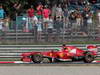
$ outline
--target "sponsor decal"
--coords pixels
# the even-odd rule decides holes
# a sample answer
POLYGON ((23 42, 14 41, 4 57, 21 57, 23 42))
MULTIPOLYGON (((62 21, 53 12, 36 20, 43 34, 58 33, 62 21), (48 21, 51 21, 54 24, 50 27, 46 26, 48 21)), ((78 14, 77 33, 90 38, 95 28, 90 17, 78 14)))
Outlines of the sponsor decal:
POLYGON ((70 49, 70 53, 72 53, 76 54, 76 49, 72 49, 71 51, 70 49))
POLYGON ((65 54, 61 53, 58 55, 62 58, 64 55, 65 54))

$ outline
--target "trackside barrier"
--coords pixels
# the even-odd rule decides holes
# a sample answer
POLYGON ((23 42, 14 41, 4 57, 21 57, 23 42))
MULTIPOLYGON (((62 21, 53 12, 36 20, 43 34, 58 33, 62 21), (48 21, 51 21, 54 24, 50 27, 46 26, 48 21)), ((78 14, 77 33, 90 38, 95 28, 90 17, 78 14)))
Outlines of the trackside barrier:
MULTIPOLYGON (((0 45, 0 57, 3 58, 20 58, 20 54, 24 52, 38 51, 42 51, 53 50, 60 50, 62 45, 0 45)), ((72 45, 80 48, 86 50, 86 46, 90 44, 70 44, 72 45)), ((91 44, 93 45, 97 45, 98 47, 98 55, 100 58, 100 44, 91 44)))

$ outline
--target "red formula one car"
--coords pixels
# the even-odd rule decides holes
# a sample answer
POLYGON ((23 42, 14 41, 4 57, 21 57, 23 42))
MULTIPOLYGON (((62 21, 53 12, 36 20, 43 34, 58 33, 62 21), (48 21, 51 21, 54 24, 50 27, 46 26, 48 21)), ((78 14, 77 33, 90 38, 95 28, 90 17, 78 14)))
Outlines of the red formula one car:
POLYGON ((24 62, 28 62, 41 63, 42 62, 44 58, 48 58, 50 62, 66 61, 70 61, 68 60, 75 61, 80 61, 80 60, 85 62, 86 63, 91 63, 93 60, 94 62, 94 60, 97 55, 97 46, 92 45, 88 45, 87 48, 87 50, 83 50, 78 48, 74 46, 67 46, 63 45, 61 50, 57 51, 53 50, 44 52, 30 52, 22 53, 21 56, 22 56, 21 60, 24 62))

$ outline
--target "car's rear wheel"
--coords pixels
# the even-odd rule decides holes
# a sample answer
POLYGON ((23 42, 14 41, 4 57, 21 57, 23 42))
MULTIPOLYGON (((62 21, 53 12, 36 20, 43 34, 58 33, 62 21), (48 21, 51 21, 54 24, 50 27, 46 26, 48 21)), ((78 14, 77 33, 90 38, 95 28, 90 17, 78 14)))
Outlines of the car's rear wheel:
POLYGON ((31 58, 34 63, 41 63, 43 60, 43 55, 41 54, 34 54, 34 56, 33 54, 31 58))
POLYGON ((90 63, 94 60, 94 56, 89 52, 87 52, 84 57, 84 62, 86 63, 90 63))

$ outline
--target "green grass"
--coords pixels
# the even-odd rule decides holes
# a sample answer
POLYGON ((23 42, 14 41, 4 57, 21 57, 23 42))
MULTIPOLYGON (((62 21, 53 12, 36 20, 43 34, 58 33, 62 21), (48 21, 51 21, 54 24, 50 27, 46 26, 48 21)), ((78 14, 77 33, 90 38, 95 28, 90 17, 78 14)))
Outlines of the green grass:
POLYGON ((55 45, 68 44, 100 44, 100 41, 69 41, 61 42, 57 42, 53 41, 55 42, 38 42, 26 43, 21 42, 23 43, 16 43, 14 42, 10 43, 12 42, 8 43, 4 42, 0 42, 0 45, 55 45))
POLYGON ((0 58, 0 61, 20 61, 20 58, 0 58))

